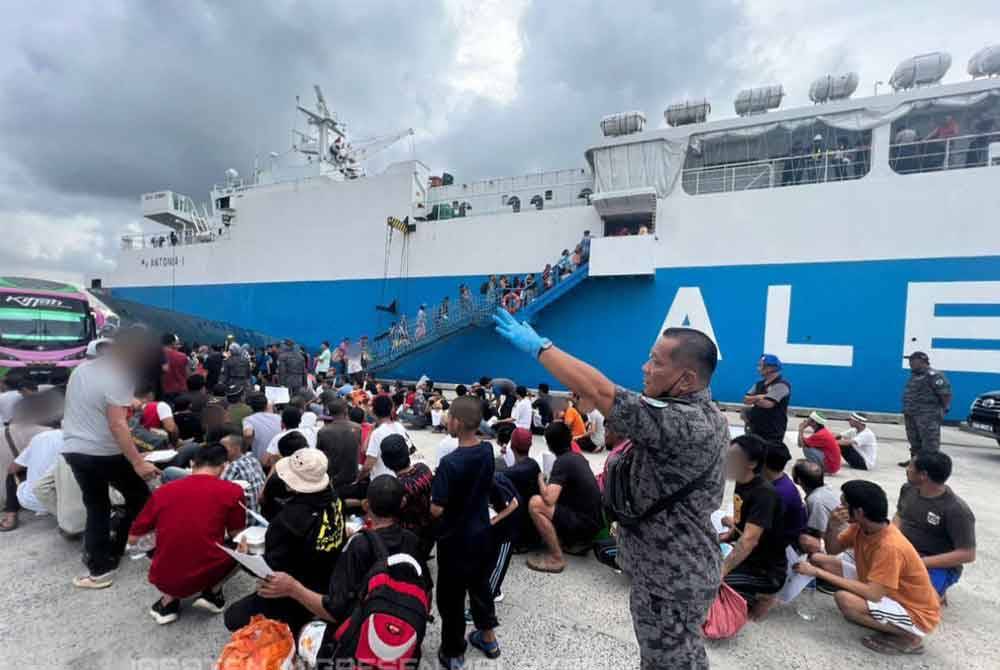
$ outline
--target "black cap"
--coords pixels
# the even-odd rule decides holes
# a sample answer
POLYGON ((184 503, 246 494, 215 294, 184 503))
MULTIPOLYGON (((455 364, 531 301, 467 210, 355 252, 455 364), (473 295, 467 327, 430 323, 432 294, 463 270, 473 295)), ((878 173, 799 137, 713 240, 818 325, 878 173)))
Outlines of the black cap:
POLYGON ((225 394, 227 398, 236 397, 240 396, 244 392, 244 387, 240 385, 235 384, 231 384, 226 387, 225 394))
POLYGON ((920 351, 917 351, 903 357, 910 360, 915 359, 919 359, 925 362, 929 363, 929 359, 928 355, 924 352, 920 351))
POLYGON ((405 438, 401 435, 397 434, 391 434, 382 439, 380 446, 380 455, 385 466, 391 470, 396 471, 406 467, 409 463, 409 448, 405 438))

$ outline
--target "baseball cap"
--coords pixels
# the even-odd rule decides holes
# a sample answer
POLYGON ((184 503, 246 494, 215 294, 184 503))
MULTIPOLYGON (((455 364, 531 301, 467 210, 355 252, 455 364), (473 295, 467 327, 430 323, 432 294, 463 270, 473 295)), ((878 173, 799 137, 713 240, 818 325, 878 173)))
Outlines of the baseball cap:
POLYGON ((244 392, 244 387, 240 385, 235 384, 231 384, 226 387, 225 394, 227 398, 231 398, 238 397, 244 392))
POLYGON ((771 354, 764 353, 761 357, 761 361, 764 365, 778 369, 782 369, 782 363, 778 356, 771 354))
POLYGON ((911 360, 915 358, 929 363, 929 359, 928 355, 924 352, 920 351, 916 351, 904 357, 904 359, 908 359, 911 360))
POLYGON ((385 437, 380 444, 381 457, 385 466, 391 470, 396 471, 406 467, 409 463, 409 446, 403 436, 398 434, 392 434, 385 437))
POLYGON ((518 454, 528 454, 532 445, 532 434, 528 429, 522 428, 517 428, 512 433, 510 443, 511 448, 518 454))

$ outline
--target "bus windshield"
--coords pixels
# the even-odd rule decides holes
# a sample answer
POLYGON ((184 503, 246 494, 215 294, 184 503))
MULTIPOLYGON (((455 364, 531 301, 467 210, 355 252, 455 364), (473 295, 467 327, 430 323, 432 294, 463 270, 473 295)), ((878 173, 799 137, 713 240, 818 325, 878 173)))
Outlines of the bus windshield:
POLYGON ((29 348, 37 351, 65 349, 86 344, 91 337, 88 305, 85 301, 64 297, 51 297, 7 293, 0 296, 0 345, 15 348, 29 348))

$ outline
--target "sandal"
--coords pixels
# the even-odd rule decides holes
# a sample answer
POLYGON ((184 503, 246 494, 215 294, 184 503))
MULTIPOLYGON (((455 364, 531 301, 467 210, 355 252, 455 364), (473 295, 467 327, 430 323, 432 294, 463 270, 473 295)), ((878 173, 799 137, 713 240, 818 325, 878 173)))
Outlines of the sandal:
POLYGON ((529 569, 539 572, 553 574, 560 574, 565 568, 565 563, 561 564, 556 564, 546 557, 542 558, 531 558, 526 561, 526 564, 529 569))
POLYGON ((492 659, 499 658, 501 654, 499 645, 496 640, 488 644, 483 638, 482 631, 476 630, 471 633, 468 637, 468 643, 472 646, 481 651, 487 658, 492 659))
POLYGON ((922 655, 925 649, 922 643, 915 646, 905 646, 901 645, 892 637, 882 634, 878 634, 861 639, 863 646, 873 651, 886 655, 922 655))

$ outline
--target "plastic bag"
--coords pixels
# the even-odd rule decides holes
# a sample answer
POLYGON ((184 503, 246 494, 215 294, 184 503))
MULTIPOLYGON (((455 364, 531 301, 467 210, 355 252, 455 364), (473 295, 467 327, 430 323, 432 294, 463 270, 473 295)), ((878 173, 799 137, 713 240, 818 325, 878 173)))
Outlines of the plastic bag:
POLYGON ((744 598, 726 584, 722 582, 717 597, 710 607, 707 618, 702 627, 705 637, 709 639, 725 639, 735 636, 747 622, 748 614, 747 604, 744 598))
POLYGON ((226 644, 215 666, 216 670, 294 670, 295 642, 289 627, 285 624, 259 615, 254 615, 249 624, 233 633, 230 642, 226 644))

